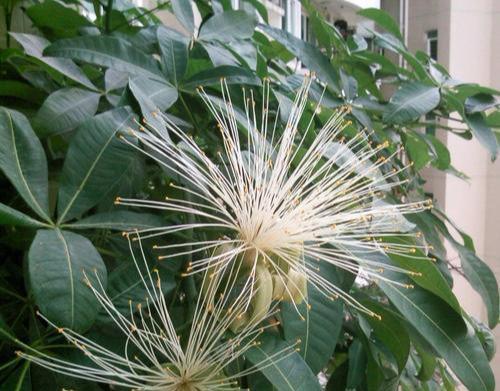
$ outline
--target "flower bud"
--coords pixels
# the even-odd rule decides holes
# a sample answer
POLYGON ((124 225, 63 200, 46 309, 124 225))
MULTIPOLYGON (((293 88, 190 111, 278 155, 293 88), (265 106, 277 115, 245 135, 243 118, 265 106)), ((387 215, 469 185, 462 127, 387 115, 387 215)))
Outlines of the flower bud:
POLYGON ((298 271, 294 269, 290 269, 287 276, 288 279, 286 287, 283 298, 284 301, 292 301, 296 304, 300 304, 307 295, 307 277, 305 273, 298 271))

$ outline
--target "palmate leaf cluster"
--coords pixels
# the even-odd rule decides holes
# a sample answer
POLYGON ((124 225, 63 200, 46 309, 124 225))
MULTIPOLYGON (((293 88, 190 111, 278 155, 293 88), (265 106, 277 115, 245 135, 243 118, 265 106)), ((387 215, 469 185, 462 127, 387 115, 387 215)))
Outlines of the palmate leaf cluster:
MULTIPOLYGON (((0 292, 0 382, 2 390, 103 390, 107 387, 56 375, 16 358, 14 351, 27 345, 77 361, 82 359, 76 350, 70 348, 34 314, 38 309, 56 324, 72 328, 119 352, 124 342, 83 282, 82 270, 96 270, 117 307, 129 312, 128 301, 143 302, 145 294, 131 261, 121 231, 182 222, 183 217, 114 206, 116 196, 163 199, 171 181, 178 180, 116 137, 143 117, 154 124, 152 112, 158 108, 193 137, 208 154, 215 154, 221 144, 214 122, 195 90, 201 84, 215 100, 220 94, 219 80, 224 77, 233 93, 235 108, 242 110, 241 86, 252 89, 259 105, 262 78, 270 78, 273 91, 272 104, 284 111, 277 121, 283 120, 307 68, 320 80, 313 87, 305 120, 311 117, 326 83, 321 110, 313 120, 319 128, 337 106, 350 105, 351 133, 362 128, 374 129, 373 142, 389 140, 392 151, 401 143, 405 149, 400 162, 413 161, 411 169, 404 172, 409 182, 392 195, 395 202, 403 197, 424 196, 422 168, 429 166, 461 177, 452 165, 449 151, 432 130, 441 129, 467 139, 476 137, 495 158, 498 150, 494 129, 500 127, 496 96, 498 91, 453 79, 446 70, 423 53, 412 54, 405 46, 396 23, 382 11, 369 9, 360 13, 378 23, 369 42, 357 34, 345 40, 331 24, 327 23, 308 1, 304 1, 316 43, 307 43, 267 24, 267 9, 257 0, 240 0, 242 10, 232 10, 229 1, 182 0, 160 3, 152 10, 137 7, 126 1, 91 2, 2 2, 8 29, 0 59, 0 171, 0 221, 1 227, 0 292), (171 10, 183 32, 162 25, 154 12, 171 10), (456 129, 442 122, 452 114, 463 125, 456 129), (401 56, 407 65, 404 69, 387 57, 401 56), (22 32, 19 25, 34 25, 22 32)), ((241 379, 241 386, 256 390, 397 390, 455 390, 456 378, 472 391, 493 391, 495 382, 489 364, 494 348, 490 329, 498 323, 498 284, 488 266, 476 256, 471 238, 451 223, 438 207, 409 218, 430 246, 433 260, 418 261, 420 276, 390 275, 395 280, 416 286, 411 291, 384 283, 354 284, 354 275, 324 265, 324 276, 355 296, 363 305, 381 315, 381 320, 371 318, 309 289, 310 310, 303 306, 303 322, 291 305, 282 304, 280 329, 266 335, 260 347, 249 351, 241 365, 256 363, 288 343, 301 339, 301 350, 254 375, 241 379), (483 325, 465 314, 452 291, 453 277, 444 246, 445 240, 459 252, 461 272, 482 297, 488 311, 488 325, 483 325)), ((149 257, 161 273, 164 290, 180 334, 185 332, 192 316, 199 281, 180 277, 188 259, 156 262, 153 251, 149 257)), ((381 261, 407 267, 408 259, 394 255, 381 261)))

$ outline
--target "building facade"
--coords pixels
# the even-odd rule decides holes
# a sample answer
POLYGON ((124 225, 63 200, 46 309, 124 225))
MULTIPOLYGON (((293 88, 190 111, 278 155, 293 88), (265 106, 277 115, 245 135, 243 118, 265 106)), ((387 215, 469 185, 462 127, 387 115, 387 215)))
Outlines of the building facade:
MULTIPOLYGON (((381 7, 390 13, 399 22, 409 49, 413 52, 420 50, 426 52, 447 68, 454 78, 468 82, 474 82, 500 90, 500 0, 381 0, 381 7)), ((475 139, 468 141, 450 133, 450 131, 436 134, 449 149, 454 167, 468 176, 468 180, 460 179, 453 175, 429 168, 424 175, 427 180, 427 190, 433 194, 438 204, 455 223, 473 238, 477 253, 492 269, 500 281, 500 161, 491 162, 489 154, 475 139)), ((456 274, 454 291, 465 310, 477 319, 486 322, 486 310, 480 297, 460 275, 456 274)), ((500 383, 500 355, 497 353, 492 363, 496 379, 500 383)), ((459 264, 458 255, 449 247, 447 253, 448 260, 454 264, 459 264)), ((500 346, 500 327, 495 329, 496 345, 500 346)), ((455 127, 460 126, 456 121, 450 121, 447 125, 455 127)))

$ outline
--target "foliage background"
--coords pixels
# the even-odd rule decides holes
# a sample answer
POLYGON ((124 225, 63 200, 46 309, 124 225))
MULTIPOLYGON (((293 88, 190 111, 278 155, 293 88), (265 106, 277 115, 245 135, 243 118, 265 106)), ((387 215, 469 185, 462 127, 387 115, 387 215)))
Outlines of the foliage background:
MULTIPOLYGON (((320 81, 327 84, 321 112, 314 121, 318 128, 336 106, 350 104, 353 124, 346 135, 364 127, 374 129, 373 142, 392 141, 386 155, 402 144, 406 150, 394 164, 415 163, 405 174, 409 182, 392 193, 393 200, 425 197, 420 170, 428 165, 462 177, 452 166, 448 150, 431 132, 421 132, 423 126, 441 128, 468 139, 476 137, 495 159, 498 146, 492 128, 500 127, 495 90, 456 80, 424 53, 410 53, 405 46, 396 23, 380 10, 368 9, 360 12, 379 25, 370 42, 356 35, 344 40, 335 28, 326 22, 308 1, 304 1, 317 44, 313 45, 267 25, 266 8, 257 0, 241 1, 243 10, 232 10, 229 1, 170 1, 149 11, 122 0, 17 2, 12 0, 1 2, 6 22, 5 48, 0 55, 0 160, 0 222, 1 226, 0 305, 0 382, 2 390, 57 390, 63 387, 81 390, 101 390, 107 387, 58 376, 17 359, 13 352, 26 344, 75 360, 82 359, 35 315, 37 308, 58 325, 72 327, 119 352, 124 343, 83 283, 81 270, 97 269, 107 284, 107 292, 126 313, 130 297, 136 302, 145 299, 120 232, 127 229, 158 226, 182 220, 179 216, 146 213, 112 205, 116 195, 156 199, 163 198, 173 178, 115 137, 142 116, 153 122, 151 111, 158 107, 195 138, 207 153, 215 153, 220 142, 214 123, 195 91, 198 85, 204 85, 215 101, 219 95, 218 81, 224 76, 232 89, 236 106, 243 107, 238 99, 242 85, 253 88, 259 100, 261 78, 270 77, 274 91, 273 106, 280 104, 284 114, 301 82, 300 63, 315 73, 320 81), (153 11, 169 9, 190 35, 162 26, 153 11), (402 56, 408 65, 402 69, 378 50, 402 56), (442 120, 453 114, 467 129, 444 126, 442 120), (26 33, 16 22, 21 12, 34 26, 26 33), (203 19, 198 25, 192 9, 196 8, 203 19), (428 123, 423 120, 429 114, 439 120, 428 123), (288 66, 295 57, 301 62, 288 66)), ((451 390, 456 387, 451 372, 470 390, 489 391, 495 388, 489 362, 495 349, 490 331, 498 322, 498 286, 490 269, 475 254, 472 240, 436 208, 410 218, 432 249, 434 261, 420 261, 421 277, 390 276, 416 286, 409 291, 382 283, 359 286, 351 275, 327 266, 323 273, 382 316, 380 322, 310 291, 311 311, 303 310, 307 320, 303 323, 289 306, 282 305, 283 326, 266 336, 260 349, 249 352, 246 358, 250 364, 287 342, 302 338, 302 350, 240 383, 253 390, 319 390, 326 382, 326 390, 392 390, 451 390), (451 290, 453 278, 443 245, 446 240, 460 253, 461 271, 482 297, 488 309, 488 325, 482 325, 464 313, 451 290)), ((192 313, 198 281, 179 277, 185 260, 158 263, 171 309, 180 331, 185 332, 192 313)), ((311 105, 305 116, 310 116, 323 87, 318 84, 311 89, 311 105)), ((404 266, 409 262, 403 256, 380 260, 404 266)))

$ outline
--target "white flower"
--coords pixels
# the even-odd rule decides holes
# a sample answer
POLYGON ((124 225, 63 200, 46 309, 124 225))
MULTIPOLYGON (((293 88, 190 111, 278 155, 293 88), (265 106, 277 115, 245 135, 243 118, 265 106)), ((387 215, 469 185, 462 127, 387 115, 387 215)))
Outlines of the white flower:
POLYGON ((188 339, 183 341, 174 328, 161 287, 158 270, 150 271, 140 244, 141 266, 131 246, 131 251, 143 285, 147 292, 147 305, 138 304, 136 313, 134 304, 130 301, 130 316, 126 317, 115 307, 101 285, 94 287, 86 277, 86 282, 108 314, 126 337, 126 344, 123 354, 118 354, 69 329, 58 327, 40 315, 71 343, 81 350, 93 363, 88 365, 73 363, 28 347, 26 352, 18 352, 19 356, 51 370, 75 377, 143 391, 219 391, 239 389, 237 379, 270 365, 294 352, 296 344, 274 353, 256 366, 230 373, 225 370, 250 348, 259 344, 257 339, 265 329, 279 325, 274 317, 261 324, 266 319, 274 315, 276 311, 261 313, 241 325, 237 334, 230 333, 231 325, 239 321, 245 308, 245 294, 236 300, 229 300, 229 292, 234 291, 236 279, 227 274, 222 278, 204 276, 203 289, 199 295, 188 339))
POLYGON ((245 97, 245 122, 242 127, 241 114, 233 105, 227 85, 221 81, 223 100, 209 96, 201 87, 199 92, 216 121, 222 138, 221 152, 209 157, 195 141, 166 117, 156 113, 156 118, 164 121, 165 129, 159 129, 147 124, 132 132, 145 146, 144 152, 177 177, 183 186, 171 183, 172 188, 181 189, 189 196, 185 199, 167 198, 163 201, 142 200, 118 198, 117 204, 150 208, 191 215, 187 223, 140 231, 147 237, 193 231, 196 235, 186 243, 155 246, 165 251, 160 259, 186 255, 193 257, 186 273, 190 274, 208 270, 217 274, 236 262, 248 268, 249 284, 254 283, 259 265, 264 265, 273 279, 275 299, 287 299, 296 303, 306 298, 306 281, 333 298, 341 297, 348 303, 372 315, 377 316, 318 273, 317 261, 330 263, 356 274, 361 270, 364 276, 387 280, 382 273, 385 268, 411 274, 419 273, 369 260, 361 254, 375 251, 394 252, 416 258, 414 246, 401 243, 386 243, 384 238, 397 234, 413 237, 415 233, 406 232, 403 215, 430 207, 429 201, 394 204, 379 201, 384 193, 407 181, 399 179, 405 167, 381 171, 381 166, 391 164, 391 160, 399 151, 385 158, 381 153, 389 142, 373 147, 365 130, 350 138, 344 137, 346 108, 336 111, 320 130, 314 130, 314 117, 304 124, 303 114, 307 104, 311 78, 306 78, 292 106, 285 128, 280 129, 277 112, 272 118, 269 104, 270 88, 268 80, 263 83, 263 104, 258 110, 252 94, 245 97), (196 233, 220 231, 218 238, 196 233))

